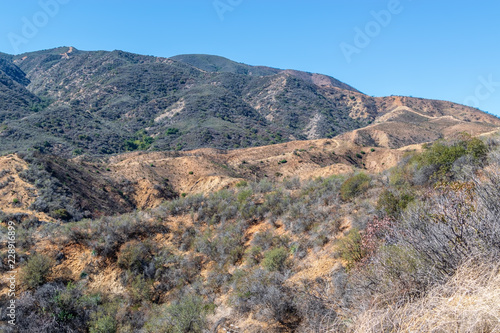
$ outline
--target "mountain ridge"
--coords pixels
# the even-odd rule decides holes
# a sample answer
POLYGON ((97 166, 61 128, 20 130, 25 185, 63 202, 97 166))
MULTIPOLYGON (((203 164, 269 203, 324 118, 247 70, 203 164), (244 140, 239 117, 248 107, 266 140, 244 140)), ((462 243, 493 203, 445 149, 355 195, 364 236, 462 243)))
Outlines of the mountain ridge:
MULTIPOLYGON (((380 122, 377 131, 393 131, 381 117, 400 106, 419 113, 436 116, 450 115, 457 124, 444 125, 428 118, 413 121, 412 130, 422 133, 403 139, 373 139, 373 125, 365 142, 393 147, 430 141, 448 135, 443 132, 447 126, 465 123, 486 132, 492 130, 488 127, 500 125, 500 119, 472 108, 449 102, 395 96, 383 97, 371 97, 329 76, 304 72, 241 64, 222 57, 206 55, 181 55, 169 58, 140 55, 121 51, 81 51, 73 47, 61 47, 16 55, 0 55, 0 73, 6 80, 2 87, 4 97, 0 103, 3 108, 0 135, 2 153, 25 151, 31 149, 68 157, 84 154, 112 154, 138 150, 188 150, 206 147, 229 149, 266 145, 299 140, 331 138, 380 122)), ((400 127, 406 116, 400 115, 398 119, 392 117, 390 121, 400 127)))

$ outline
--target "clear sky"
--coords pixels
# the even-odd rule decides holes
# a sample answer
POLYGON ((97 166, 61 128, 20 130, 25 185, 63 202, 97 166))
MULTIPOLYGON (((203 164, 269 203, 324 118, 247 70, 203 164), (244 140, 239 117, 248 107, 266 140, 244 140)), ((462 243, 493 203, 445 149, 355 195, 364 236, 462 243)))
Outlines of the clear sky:
POLYGON ((205 0, 29 0, 17 1, 2 1, 0 13, 0 51, 13 54, 61 46, 72 46, 82 50, 122 50, 136 53, 166 57, 179 54, 196 53, 221 55, 236 61, 250 64, 302 70, 330 75, 357 88, 367 94, 376 96, 399 95, 440 99, 471 105, 500 116, 500 1, 386 0, 205 0))

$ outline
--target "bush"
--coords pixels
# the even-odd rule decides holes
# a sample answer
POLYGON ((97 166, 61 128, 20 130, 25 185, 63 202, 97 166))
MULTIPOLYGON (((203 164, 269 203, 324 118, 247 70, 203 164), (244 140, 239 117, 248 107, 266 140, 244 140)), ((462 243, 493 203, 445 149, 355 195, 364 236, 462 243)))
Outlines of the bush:
POLYGON ((253 266, 260 263, 261 262, 263 257, 262 252, 263 254, 263 249, 259 246, 253 246, 246 251, 247 261, 248 265, 253 266))
POLYGON ((471 183, 465 183, 455 182, 437 187, 434 194, 425 201, 410 207, 404 212, 399 228, 399 242, 408 244, 424 258, 436 267, 442 278, 452 275, 463 261, 473 256, 497 256, 500 252, 500 244, 498 236, 500 232, 500 225, 497 218, 488 219, 489 211, 495 212, 490 216, 497 215, 500 207, 498 199, 498 190, 489 193, 486 198, 491 198, 497 202, 490 207, 483 206, 483 195, 482 190, 486 187, 487 183, 475 185, 471 183))
POLYGON ((239 188, 244 187, 245 187, 249 184, 248 183, 247 181, 241 181, 237 183, 236 184, 235 186, 239 188))
POLYGON ((471 157, 473 165, 482 162, 486 157, 488 149, 486 145, 478 138, 472 138, 467 135, 462 135, 462 139, 455 142, 448 143, 443 141, 438 141, 429 146, 425 147, 426 149, 423 153, 414 157, 418 169, 425 168, 434 167, 436 170, 432 176, 433 180, 446 180, 452 177, 451 171, 454 163, 460 158, 467 155, 471 157))
POLYGON ((33 254, 28 260, 22 271, 22 280, 23 284, 30 288, 35 288, 41 285, 46 282, 46 278, 50 273, 54 264, 54 260, 46 255, 40 254, 33 254))
POLYGON ((151 244, 147 243, 140 242, 140 243, 131 244, 131 243, 125 245, 123 249, 119 253, 117 257, 117 263, 119 267, 130 271, 136 274, 142 274, 148 267, 153 258, 152 249, 153 251, 151 244))
POLYGON ((205 303, 201 297, 193 295, 184 296, 180 301, 167 306, 162 306, 156 314, 145 324, 144 329, 145 332, 157 333, 190 333, 203 332, 207 325, 207 316, 213 309, 213 304, 205 303))
POLYGON ((71 220, 72 216, 66 209, 57 209, 50 213, 50 215, 53 217, 64 221, 68 221, 71 220))
POLYGON ((364 192, 369 188, 370 184, 370 177, 363 173, 359 173, 347 179, 342 185, 340 189, 340 193, 343 200, 349 200, 355 197, 364 192))
POLYGON ((414 196, 410 194, 406 193, 396 196, 392 192, 388 190, 384 190, 380 195, 377 204, 377 209, 383 210, 387 215, 395 217, 401 213, 408 205, 412 201, 414 200, 414 196))
POLYGON ((101 297, 83 296, 81 286, 77 286, 70 283, 66 286, 59 283, 52 282, 43 285, 33 291, 28 291, 21 294, 16 302, 17 310, 16 322, 19 332, 52 332, 56 333, 85 331, 87 324, 89 314, 95 311, 101 301, 101 297))
POLYGON ((179 129, 175 128, 168 128, 165 133, 167 135, 175 135, 179 133, 179 129))
POLYGON ((264 254, 264 258, 262 262, 263 267, 270 271, 281 271, 285 268, 288 256, 288 252, 286 248, 281 247, 270 250, 264 254))
POLYGON ((340 239, 338 243, 338 250, 342 259, 346 262, 346 266, 348 270, 354 267, 356 263, 357 263, 364 259, 367 254, 362 244, 362 238, 358 228, 352 228, 348 234, 348 235, 340 239))
POLYGON ((94 320, 90 322, 89 329, 89 333, 115 333, 117 328, 116 321, 111 315, 103 314, 98 314, 94 320))
POLYGON ((290 329, 289 331, 294 331, 300 319, 298 316, 298 309, 293 299, 292 292, 289 288, 285 286, 285 278, 282 274, 270 272, 260 269, 256 269, 249 272, 241 271, 236 271, 233 275, 233 288, 232 301, 238 312, 245 313, 252 311, 258 311, 264 317, 266 322, 269 323, 276 321, 290 329))
POLYGON ((498 332, 498 314, 500 310, 500 277, 498 263, 491 263, 480 261, 473 264, 467 263, 461 266, 457 272, 447 283, 433 287, 425 296, 412 302, 408 300, 383 307, 379 304, 375 304, 372 308, 360 315, 352 324, 348 332, 352 333, 381 332, 396 332, 408 333, 413 332, 498 332))

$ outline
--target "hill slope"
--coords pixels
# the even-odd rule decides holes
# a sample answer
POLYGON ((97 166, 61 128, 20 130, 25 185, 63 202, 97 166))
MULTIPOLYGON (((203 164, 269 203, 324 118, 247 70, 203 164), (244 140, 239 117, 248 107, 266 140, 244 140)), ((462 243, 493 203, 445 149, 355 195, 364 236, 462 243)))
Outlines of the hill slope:
MULTIPOLYGON (((79 51, 71 46, 13 56, 2 54, 0 58, 0 120, 0 152, 18 152, 32 149, 68 157, 81 154, 107 154, 138 150, 184 150, 204 147, 231 148, 259 146, 296 140, 330 138, 377 122, 386 123, 390 120, 381 117, 393 111, 397 106, 404 106, 415 112, 437 116, 449 115, 465 130, 471 123, 479 131, 491 131, 490 126, 500 124, 498 119, 471 108, 451 103, 409 98, 372 98, 333 78, 324 75, 240 64, 221 57, 202 55, 182 55, 170 59, 133 54, 121 51, 79 51)), ((397 138, 388 140, 362 139, 376 145, 395 147, 407 144, 429 141, 441 136, 447 125, 432 126, 425 132, 419 130, 429 125, 422 122, 416 125, 416 131, 424 134, 401 140, 397 138)))

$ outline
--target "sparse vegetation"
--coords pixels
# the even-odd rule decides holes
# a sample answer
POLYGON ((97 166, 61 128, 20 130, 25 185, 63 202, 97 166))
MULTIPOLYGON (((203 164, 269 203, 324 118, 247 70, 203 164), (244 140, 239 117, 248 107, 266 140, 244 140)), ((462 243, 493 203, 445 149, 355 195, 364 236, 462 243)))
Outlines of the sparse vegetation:
MULTIPOLYGON (((61 51, 32 54, 32 65, 20 64, 22 72, 42 68, 32 84, 46 98, 42 99, 21 88, 23 98, 8 106, 0 117, 4 151, 33 149, 21 156, 29 165, 15 169, 22 180, 34 188, 24 195, 4 189, 16 182, 14 171, 0 170, 0 188, 6 193, 8 210, 31 204, 29 209, 50 216, 51 223, 24 213, 0 213, 1 233, 8 233, 7 221, 15 221, 21 285, 17 306, 20 332, 202 332, 212 330, 217 322, 220 329, 243 331, 316 332, 444 331, 495 332, 498 328, 498 259, 500 252, 499 138, 479 139, 465 135, 427 145, 422 152, 409 152, 394 169, 380 174, 369 174, 356 169, 350 175, 304 180, 303 175, 289 176, 296 160, 316 163, 326 173, 329 167, 345 158, 353 166, 369 168, 373 155, 358 148, 332 154, 334 139, 279 152, 277 157, 256 161, 249 155, 231 164, 219 157, 232 152, 214 150, 207 153, 213 166, 226 172, 222 191, 175 193, 164 173, 149 184, 147 178, 138 178, 147 193, 141 197, 136 184, 124 178, 105 178, 118 173, 118 163, 109 168, 104 155, 135 150, 171 150, 166 157, 198 156, 199 152, 173 152, 201 146, 233 148, 284 142, 293 137, 301 140, 310 118, 303 116, 313 110, 322 118, 316 129, 320 137, 331 137, 374 120, 359 121, 350 117, 352 103, 372 107, 370 98, 359 98, 333 89, 329 96, 309 82, 289 75, 273 100, 256 112, 251 106, 260 103, 262 90, 276 74, 274 69, 253 68, 259 75, 236 73, 233 68, 250 68, 230 63, 233 72, 201 72, 181 61, 167 64, 152 58, 118 52, 97 52, 78 59, 90 69, 114 73, 100 84, 99 92, 87 96, 70 83, 53 76, 54 85, 46 85, 45 69, 55 64, 63 77, 72 69, 59 62, 61 51), (267 107, 282 110, 272 127, 263 115, 267 107), (75 157, 81 165, 47 153, 75 157), (145 209, 131 210, 142 199, 145 209), (107 209, 112 197, 117 207, 107 209), (66 106, 52 99, 62 97, 66 106)), ((178 179, 188 182, 203 174, 191 165, 178 172, 178 179)), ((8 274, 9 247, 0 245, 0 274, 8 274)), ((145 171, 155 175, 161 171, 148 157, 138 161, 145 171)), ((376 145, 360 135, 360 148, 376 145)), ((91 81, 102 76, 90 73, 91 81)), ((130 156, 145 156, 142 151, 130 156)))
MULTIPOLYGON (((286 178, 282 181, 242 181, 233 188, 211 193, 180 196, 154 209, 90 220, 46 224, 23 216, 0 216, 2 220, 17 220, 19 246, 30 250, 42 235, 51 245, 34 254, 20 252, 22 284, 27 291, 19 300, 19 310, 24 317, 28 313, 39 321, 55 318, 50 327, 52 331, 80 328, 93 332, 120 331, 172 332, 203 331, 214 324, 210 316, 216 305, 233 308, 235 316, 226 318, 231 324, 252 314, 257 321, 289 330, 309 330, 338 332, 377 331, 375 322, 401 330, 402 321, 411 323, 417 314, 436 318, 433 311, 445 312, 437 295, 463 295, 455 286, 459 286, 472 260, 486 272, 500 253, 498 214, 500 200, 497 189, 500 182, 496 171, 500 162, 496 141, 491 140, 485 153, 462 162, 459 169, 454 162, 441 182, 431 181, 416 186, 413 182, 427 151, 404 158, 400 165, 384 175, 368 175, 363 173, 302 181, 297 178, 286 178), (67 253, 54 253, 50 248, 65 251, 76 246, 101 266, 86 265, 75 275, 66 275, 52 268, 68 260, 67 253), (107 292, 96 293, 87 289, 86 284, 110 264, 116 269, 116 283, 124 292, 120 299, 107 292), (340 258, 341 266, 328 263, 326 272, 308 277, 307 263, 316 256, 334 262, 340 258), (466 174, 461 171, 468 165, 479 172, 466 174), (437 301, 430 309, 427 305, 430 299, 437 301), (345 218, 350 221, 350 229, 345 229, 345 218), (43 309, 37 306, 41 302, 47 306, 43 309), (221 295, 228 296, 221 304, 221 295)), ((488 328, 492 317, 478 315, 477 326, 467 319, 462 324, 488 328)), ((479 285, 494 290, 485 280, 473 280, 479 285)), ((19 324, 33 330, 33 321, 25 320, 19 324)), ((470 292, 480 294, 479 289, 469 288, 470 292)), ((479 297, 474 309, 483 304, 479 297)), ((7 262, 2 251, 2 265, 7 262)), ((438 143, 447 146, 454 143, 438 143)))

